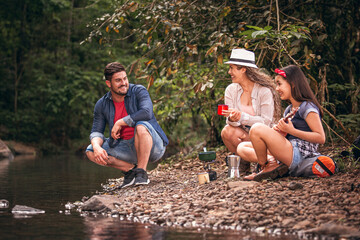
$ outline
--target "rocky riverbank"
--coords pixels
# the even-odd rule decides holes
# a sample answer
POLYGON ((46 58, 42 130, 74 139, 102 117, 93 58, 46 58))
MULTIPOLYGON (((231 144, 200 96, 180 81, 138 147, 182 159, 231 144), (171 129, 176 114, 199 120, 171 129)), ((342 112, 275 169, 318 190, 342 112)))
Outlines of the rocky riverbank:
POLYGON ((91 198, 75 203, 79 211, 86 212, 92 211, 96 213, 103 212, 109 215, 138 222, 157 224, 163 226, 195 228, 231 229, 238 230, 245 229, 260 232, 269 232, 273 234, 289 233, 316 234, 338 236, 353 239, 360 239, 360 171, 356 170, 346 173, 339 173, 329 178, 317 178, 313 179, 286 177, 272 181, 252 182, 245 182, 240 179, 227 179, 227 166, 223 160, 227 152, 217 154, 217 161, 212 164, 212 169, 217 172, 218 179, 207 184, 199 185, 196 173, 203 172, 203 163, 197 158, 178 161, 173 164, 161 164, 155 169, 149 172, 150 184, 146 186, 117 189, 123 178, 111 179, 103 186, 103 190, 91 198))

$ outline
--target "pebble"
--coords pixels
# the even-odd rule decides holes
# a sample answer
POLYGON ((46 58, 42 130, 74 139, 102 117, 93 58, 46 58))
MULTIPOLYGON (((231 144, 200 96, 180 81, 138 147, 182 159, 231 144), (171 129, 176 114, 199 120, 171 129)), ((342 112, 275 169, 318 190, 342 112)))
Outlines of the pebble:
POLYGON ((293 182, 289 183, 288 188, 291 190, 295 190, 304 188, 302 187, 304 186, 300 183, 296 182, 293 182))
MULTIPOLYGON (((108 214, 124 219, 163 226, 189 228, 249 230, 277 235, 284 234, 294 234, 304 230, 308 230, 326 223, 330 220, 337 221, 338 224, 360 230, 360 188, 350 186, 360 186, 360 174, 338 173, 329 178, 297 178, 287 177, 269 181, 243 183, 241 178, 229 180, 227 176, 227 167, 223 161, 217 161, 211 164, 211 169, 217 172, 218 179, 202 186, 198 184, 197 173, 203 171, 202 164, 196 157, 194 159, 178 159, 176 164, 177 168, 170 164, 166 165, 161 165, 148 173, 151 183, 145 186, 118 189, 122 182, 122 178, 116 179, 109 179, 107 184, 103 184, 103 191, 96 194, 101 195, 113 195, 121 203, 108 214)), ((89 197, 85 197, 74 204, 83 215, 82 206, 89 197)), ((218 153, 217 159, 224 159, 227 152, 218 153)))
POLYGON ((0 202, 0 209, 10 208, 9 207, 9 201, 5 200, 6 199, 1 199, 0 202))

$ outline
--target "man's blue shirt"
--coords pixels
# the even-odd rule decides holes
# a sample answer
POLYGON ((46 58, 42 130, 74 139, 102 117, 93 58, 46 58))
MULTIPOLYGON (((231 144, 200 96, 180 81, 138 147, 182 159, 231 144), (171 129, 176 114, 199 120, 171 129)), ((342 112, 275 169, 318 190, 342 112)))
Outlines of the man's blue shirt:
MULTIPOLYGON (((149 94, 145 87, 141 85, 129 84, 129 89, 125 97, 125 107, 128 115, 122 119, 131 127, 135 127, 138 121, 145 121, 149 122, 163 140, 165 147, 169 143, 168 139, 158 123, 154 115, 152 102, 149 94)), ((97 101, 94 111, 94 116, 93 125, 90 136, 90 141, 95 137, 99 137, 104 139, 104 133, 107 122, 110 130, 109 136, 111 136, 111 131, 114 124, 115 108, 112 98, 111 92, 108 92, 101 98, 97 101)))

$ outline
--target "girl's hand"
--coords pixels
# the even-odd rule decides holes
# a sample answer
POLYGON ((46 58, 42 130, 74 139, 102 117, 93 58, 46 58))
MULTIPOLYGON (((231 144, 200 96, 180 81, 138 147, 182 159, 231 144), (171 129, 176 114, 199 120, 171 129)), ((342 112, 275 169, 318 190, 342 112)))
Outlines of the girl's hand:
POLYGON ((273 129, 279 133, 283 136, 286 137, 287 133, 280 130, 277 125, 275 125, 271 128, 273 129))
POLYGON ((287 122, 284 121, 284 119, 280 119, 277 125, 276 124, 277 129, 281 131, 282 132, 291 134, 291 132, 295 129, 291 120, 290 120, 287 122))

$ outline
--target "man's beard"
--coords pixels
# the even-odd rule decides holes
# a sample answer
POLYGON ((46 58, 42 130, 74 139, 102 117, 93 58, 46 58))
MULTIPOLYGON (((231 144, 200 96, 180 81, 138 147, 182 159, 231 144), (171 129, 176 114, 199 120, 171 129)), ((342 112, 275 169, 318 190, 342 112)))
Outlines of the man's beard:
POLYGON ((114 91, 115 94, 121 96, 126 96, 127 92, 125 93, 120 92, 116 92, 114 91))
POLYGON ((122 92, 119 90, 122 86, 123 87, 122 85, 116 92, 113 88, 113 92, 117 95, 122 96, 126 96, 127 92, 128 92, 128 88, 126 88, 126 92, 122 92))

